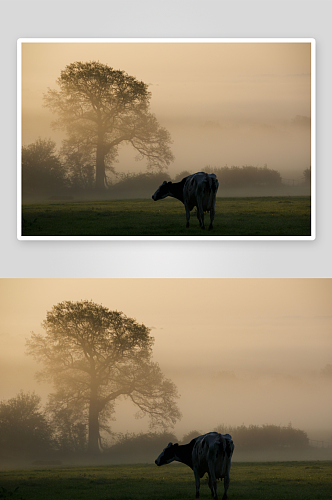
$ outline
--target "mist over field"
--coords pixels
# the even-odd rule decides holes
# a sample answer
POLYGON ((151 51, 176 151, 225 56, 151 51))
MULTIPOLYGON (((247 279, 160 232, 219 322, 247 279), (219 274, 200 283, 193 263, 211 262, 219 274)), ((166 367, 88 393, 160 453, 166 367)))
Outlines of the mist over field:
MULTIPOLYGON (((170 147, 175 159, 164 170, 172 179, 184 171, 194 172, 203 170, 207 167, 214 168, 251 166, 279 171, 285 187, 302 184, 304 171, 311 168, 311 43, 229 43, 22 43, 22 145, 26 147, 41 138, 54 141, 59 152, 66 132, 52 129, 51 123, 57 118, 43 101, 48 89, 57 89, 56 81, 68 65, 77 61, 97 61, 117 70, 121 70, 147 84, 151 96, 150 109, 162 127, 168 131, 172 141, 170 147)), ((118 146, 118 157, 111 163, 117 175, 109 173, 109 183, 117 182, 121 175, 146 172, 147 164, 146 158, 136 161, 137 152, 127 140, 118 146)), ((271 192, 262 190, 263 195, 271 192)))
MULTIPOLYGON (((26 354, 26 340, 30 338, 31 332, 42 333, 41 323, 55 304, 65 301, 91 300, 112 310, 120 311, 149 327, 154 340, 153 359, 160 367, 162 373, 176 385, 179 395, 178 404, 182 416, 169 431, 180 441, 190 432, 206 433, 222 425, 224 429, 241 427, 264 426, 299 429, 308 435, 310 445, 324 447, 331 446, 332 431, 331 426, 332 409, 330 399, 332 378, 331 339, 332 318, 330 301, 332 286, 331 279, 62 279, 1 279, 0 284, 0 339, 2 347, 0 355, 0 402, 9 401, 21 392, 34 392, 42 398, 42 405, 46 405, 49 394, 55 390, 50 383, 37 383, 35 373, 43 367, 26 354)), ((129 399, 121 396, 116 400, 110 423, 112 443, 119 435, 137 435, 150 432, 148 417, 136 419, 137 408, 129 399)))
MULTIPOLYGON (((264 121, 243 121, 235 119, 233 122, 223 121, 223 117, 212 116, 216 119, 208 119, 204 116, 177 120, 166 119, 161 121, 171 134, 173 141, 172 149, 175 157, 174 163, 169 166, 167 172, 172 178, 184 170, 192 172, 204 171, 205 167, 217 168, 248 165, 261 168, 265 166, 280 173, 285 182, 294 180, 298 183, 303 180, 303 171, 311 165, 310 155, 311 151, 311 135, 310 118, 306 116, 295 116, 288 119, 280 120, 271 123, 268 118, 264 121)), ((132 172, 143 170, 142 162, 135 163, 131 149, 125 147, 120 151, 119 162, 116 166, 121 168, 125 166, 125 171, 132 172)))

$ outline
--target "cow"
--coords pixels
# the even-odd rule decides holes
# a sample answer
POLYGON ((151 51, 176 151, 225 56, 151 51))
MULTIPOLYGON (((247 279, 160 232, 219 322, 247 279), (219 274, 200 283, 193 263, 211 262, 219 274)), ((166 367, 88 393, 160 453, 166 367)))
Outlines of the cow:
POLYGON ((199 172, 183 178, 181 181, 176 183, 164 181, 152 196, 152 200, 156 201, 168 197, 168 196, 173 197, 179 200, 184 204, 186 212, 186 227, 189 227, 190 212, 196 205, 197 209, 197 215, 201 228, 204 229, 204 212, 210 212, 210 221, 209 230, 213 229, 213 223, 215 212, 216 195, 219 185, 219 183, 215 174, 208 174, 203 172, 199 172))
POLYGON ((223 435, 216 432, 211 432, 197 437, 191 440, 189 444, 183 445, 169 443, 155 461, 157 466, 168 464, 174 461, 178 461, 187 465, 193 470, 195 478, 196 488, 196 498, 199 498, 200 480, 207 472, 209 478, 208 482, 213 498, 217 500, 217 478, 224 479, 224 493, 222 500, 227 500, 227 492, 230 481, 229 477, 231 465, 231 460, 234 449, 234 445, 231 436, 228 434, 223 435))

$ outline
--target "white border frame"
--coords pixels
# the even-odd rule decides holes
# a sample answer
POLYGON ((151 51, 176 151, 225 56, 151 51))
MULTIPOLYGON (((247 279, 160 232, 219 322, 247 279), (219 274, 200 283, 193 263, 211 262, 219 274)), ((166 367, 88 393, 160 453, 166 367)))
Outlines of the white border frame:
POLYGON ((56 241, 63 240, 82 241, 91 240, 95 241, 132 240, 172 240, 189 241, 194 240, 205 241, 250 240, 261 241, 276 240, 280 241, 287 240, 316 240, 316 234, 316 40, 312 38, 89 38, 19 38, 17 42, 17 239, 22 241, 31 240, 51 240, 56 241), (22 224, 22 177, 21 160, 22 138, 22 118, 21 114, 22 108, 22 52, 21 48, 23 43, 311 43, 311 49, 311 236, 305 236, 179 236, 22 236, 21 232, 22 224))

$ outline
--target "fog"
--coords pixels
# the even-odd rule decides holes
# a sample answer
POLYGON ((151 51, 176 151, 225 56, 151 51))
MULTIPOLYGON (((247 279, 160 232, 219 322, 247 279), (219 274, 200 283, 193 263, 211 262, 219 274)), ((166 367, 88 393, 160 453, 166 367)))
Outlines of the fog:
MULTIPOLYGON (((331 307, 332 279, 0 279, 0 339, 2 348, 0 354, 0 400, 6 400, 17 395, 20 390, 33 391, 42 396, 44 404, 53 387, 35 382, 34 373, 42 367, 25 354, 25 342, 31 331, 39 334, 43 331, 40 325, 53 305, 65 300, 91 300, 112 310, 118 310, 151 328, 151 334, 154 338, 153 358, 160 366, 164 374, 177 385, 180 396, 178 403, 183 417, 172 430, 180 440, 185 433, 195 429, 206 433, 221 424, 232 426, 271 424, 285 427, 291 422, 292 426, 306 431, 310 439, 332 440, 331 424, 332 418, 331 389, 332 379, 324 375, 322 369, 332 364, 331 307)), ((148 430, 148 419, 135 419, 135 407, 127 401, 117 400, 115 420, 111 425, 113 433, 139 432, 148 430)))
MULTIPOLYGON (((47 92, 47 88, 57 89, 56 82, 65 66, 73 62, 96 60, 127 73, 148 84, 152 94, 151 109, 161 125, 167 128, 173 139, 172 150, 176 160, 168 167, 171 177, 184 170, 197 171, 208 165, 217 167, 250 165, 278 170, 284 178, 300 180, 304 170, 311 166, 311 141, 310 130, 311 108, 311 60, 309 43, 57 43, 22 43, 22 143, 26 146, 39 138, 52 138, 60 147, 64 134, 51 130, 51 123, 55 118, 48 109, 43 107, 43 94, 47 92)), ((119 160, 115 167, 118 172, 133 172, 144 171, 146 167, 145 161, 135 162, 135 150, 121 146, 119 160)))

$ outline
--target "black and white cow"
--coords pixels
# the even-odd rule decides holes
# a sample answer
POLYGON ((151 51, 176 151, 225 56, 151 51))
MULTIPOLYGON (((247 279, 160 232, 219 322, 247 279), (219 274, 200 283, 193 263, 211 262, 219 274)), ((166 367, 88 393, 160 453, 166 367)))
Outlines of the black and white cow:
POLYGON ((219 185, 219 183, 215 174, 208 174, 203 172, 199 172, 183 178, 180 182, 175 183, 163 181, 163 183, 151 197, 155 201, 169 197, 167 196, 173 197, 179 200, 184 204, 186 212, 186 227, 189 227, 190 212, 196 205, 197 209, 197 215, 201 228, 204 229, 204 212, 210 212, 210 222, 209 229, 213 229, 213 223, 215 212, 216 195, 219 185))
POLYGON ((196 484, 196 498, 199 498, 200 480, 207 472, 209 478, 208 482, 213 498, 217 500, 217 478, 224 479, 224 491, 223 500, 227 500, 227 492, 230 481, 229 474, 230 476, 231 460, 234 449, 234 445, 231 436, 228 434, 223 435, 216 432, 211 432, 194 438, 189 444, 181 445, 169 443, 155 461, 156 465, 160 466, 176 461, 186 464, 193 470, 196 484))

